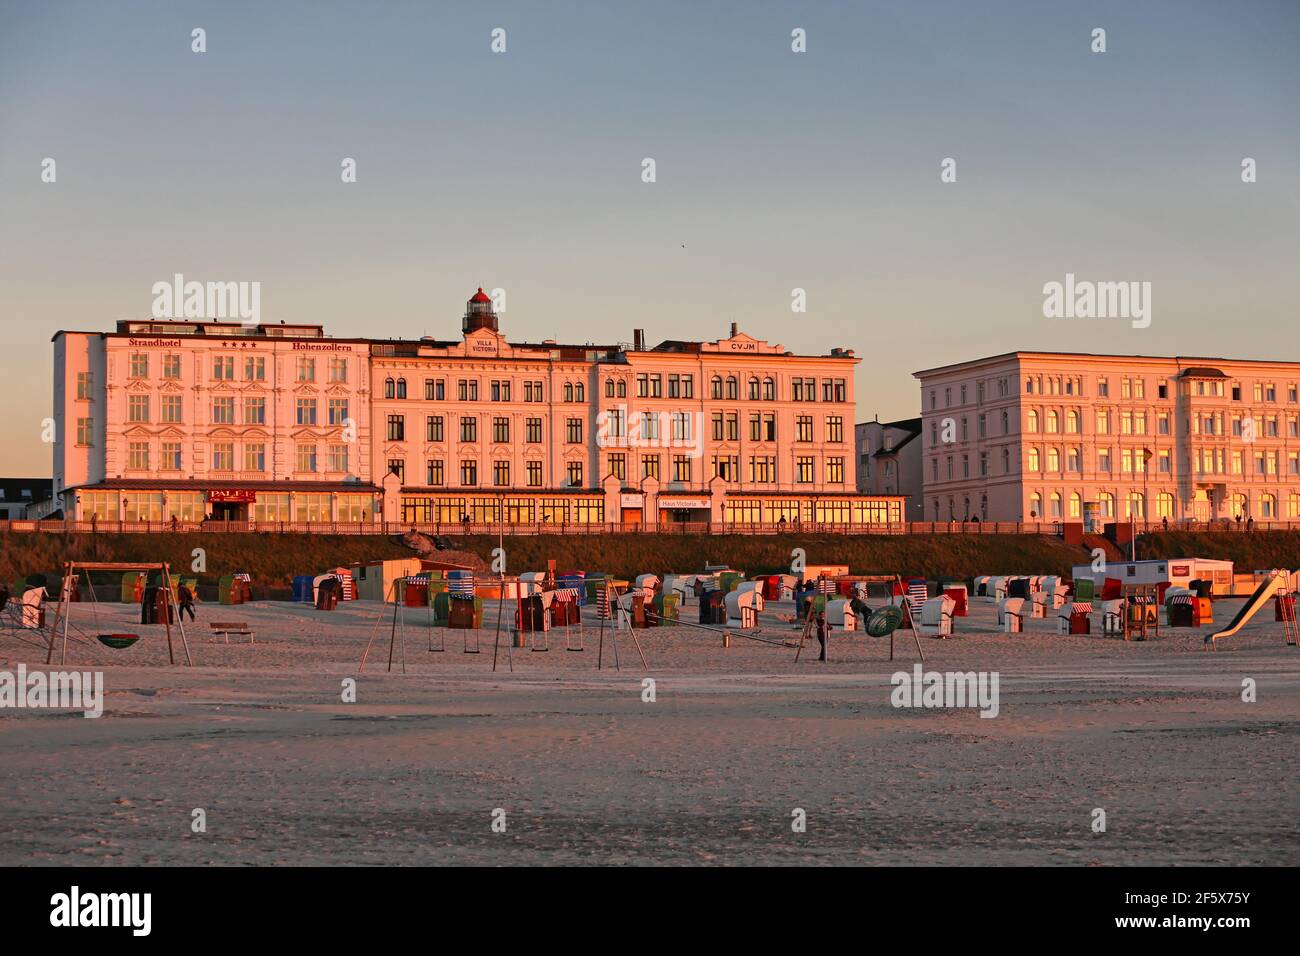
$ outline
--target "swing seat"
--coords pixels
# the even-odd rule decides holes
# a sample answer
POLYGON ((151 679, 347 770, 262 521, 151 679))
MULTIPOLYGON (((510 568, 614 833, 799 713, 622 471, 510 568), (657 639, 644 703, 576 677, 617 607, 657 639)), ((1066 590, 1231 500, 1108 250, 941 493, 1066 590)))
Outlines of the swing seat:
POLYGON ((140 639, 140 635, 126 633, 97 634, 97 639, 105 646, 116 649, 123 649, 129 647, 135 643, 140 639))
POLYGON ((866 632, 873 637, 882 637, 887 636, 903 624, 903 614, 900 608, 896 606, 885 606, 872 613, 868 619, 866 625, 866 632))

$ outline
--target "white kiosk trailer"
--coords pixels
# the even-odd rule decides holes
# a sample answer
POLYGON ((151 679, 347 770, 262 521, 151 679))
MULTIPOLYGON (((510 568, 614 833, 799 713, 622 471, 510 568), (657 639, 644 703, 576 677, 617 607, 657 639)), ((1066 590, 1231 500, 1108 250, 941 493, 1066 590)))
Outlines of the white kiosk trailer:
POLYGON ((1106 579, 1117 579, 1123 584, 1166 584, 1173 587, 1188 588, 1191 580, 1208 580, 1213 582, 1213 594, 1219 598, 1233 594, 1233 565, 1231 561, 1201 558, 1180 558, 1176 559, 1150 559, 1134 561, 1106 562, 1102 571, 1095 571, 1092 564, 1075 565, 1072 569, 1073 580, 1090 579, 1094 581, 1098 596, 1106 579))

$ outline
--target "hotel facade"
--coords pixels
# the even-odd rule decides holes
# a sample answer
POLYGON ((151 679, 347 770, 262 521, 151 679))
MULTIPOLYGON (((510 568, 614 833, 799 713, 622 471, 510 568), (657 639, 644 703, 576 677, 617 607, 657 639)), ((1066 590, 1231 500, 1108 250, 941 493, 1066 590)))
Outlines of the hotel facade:
POLYGON ((1134 520, 1158 522, 1237 520, 1296 521, 1300 515, 1300 363, 1177 357, 1112 356, 1075 353, 1015 352, 915 372, 921 388, 923 459, 921 473, 924 519, 933 521, 1134 520))
POLYGON ((639 330, 628 345, 513 344, 502 335, 492 301, 481 289, 468 301, 459 339, 330 339, 318 325, 247 325, 231 322, 122 321, 115 332, 59 332, 55 337, 55 495, 68 517, 81 521, 203 521, 363 524, 379 521, 436 530, 491 526, 631 529, 706 525, 714 530, 825 526, 847 529, 902 522, 902 497, 858 494, 855 470, 853 372, 858 360, 850 349, 804 357, 737 331, 713 342, 668 341, 648 348, 639 330))

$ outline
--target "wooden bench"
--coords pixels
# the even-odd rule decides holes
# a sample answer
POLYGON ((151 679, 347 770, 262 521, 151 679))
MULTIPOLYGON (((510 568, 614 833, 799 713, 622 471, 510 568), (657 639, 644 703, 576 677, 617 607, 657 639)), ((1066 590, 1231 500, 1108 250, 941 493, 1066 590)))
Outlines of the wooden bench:
POLYGON ((254 633, 247 623, 237 622, 210 622, 208 626, 212 633, 224 635, 225 643, 229 644, 229 638, 232 633, 238 636, 248 636, 250 644, 254 643, 254 633))

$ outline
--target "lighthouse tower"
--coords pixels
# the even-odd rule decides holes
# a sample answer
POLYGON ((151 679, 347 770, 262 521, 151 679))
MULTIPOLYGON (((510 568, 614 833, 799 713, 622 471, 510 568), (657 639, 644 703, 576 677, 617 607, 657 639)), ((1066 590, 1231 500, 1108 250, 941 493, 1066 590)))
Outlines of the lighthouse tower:
POLYGON ((465 334, 485 328, 498 333, 498 320, 493 308, 492 300, 480 286, 477 291, 467 302, 467 310, 463 319, 463 330, 465 334))

